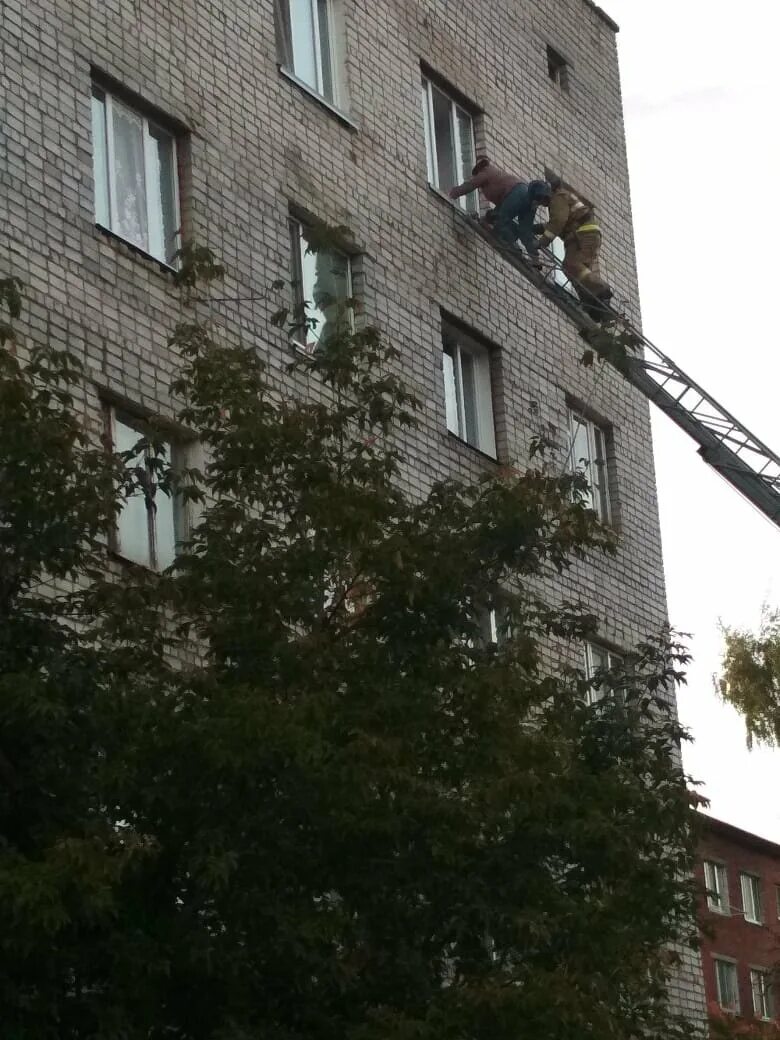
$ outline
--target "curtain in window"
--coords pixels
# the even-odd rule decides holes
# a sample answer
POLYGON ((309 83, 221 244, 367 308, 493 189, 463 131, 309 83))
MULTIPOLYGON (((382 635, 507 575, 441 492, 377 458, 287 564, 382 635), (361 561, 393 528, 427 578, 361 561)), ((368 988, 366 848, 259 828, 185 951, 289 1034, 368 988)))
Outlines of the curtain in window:
POLYGON ((116 221, 113 230, 123 238, 145 250, 149 251, 147 217, 147 207, 144 168, 144 119, 114 99, 113 104, 113 123, 116 221))

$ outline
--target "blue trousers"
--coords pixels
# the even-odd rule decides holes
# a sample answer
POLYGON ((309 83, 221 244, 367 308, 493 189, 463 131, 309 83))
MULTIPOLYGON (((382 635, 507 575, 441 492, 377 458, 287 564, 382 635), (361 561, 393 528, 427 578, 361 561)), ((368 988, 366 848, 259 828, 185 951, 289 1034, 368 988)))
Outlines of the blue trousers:
POLYGON ((539 252, 535 245, 535 237, 533 231, 534 220, 537 206, 531 203, 527 184, 518 183, 495 209, 495 216, 493 224, 494 232, 500 240, 508 245, 513 245, 518 238, 532 257, 539 252))

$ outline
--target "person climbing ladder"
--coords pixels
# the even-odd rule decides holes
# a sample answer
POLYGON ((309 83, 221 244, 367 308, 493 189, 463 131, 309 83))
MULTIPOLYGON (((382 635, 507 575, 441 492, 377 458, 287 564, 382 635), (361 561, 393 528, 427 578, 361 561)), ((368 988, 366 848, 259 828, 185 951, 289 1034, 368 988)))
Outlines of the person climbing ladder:
POLYGON ((612 289, 598 274, 598 259, 602 241, 601 229, 595 221, 593 207, 588 205, 572 191, 564 186, 559 177, 550 178, 552 195, 549 207, 549 219, 547 224, 536 226, 542 232, 536 243, 538 248, 548 247, 557 236, 564 241, 565 254, 562 266, 575 288, 585 311, 595 322, 602 322, 609 313, 608 305, 613 295, 612 289))

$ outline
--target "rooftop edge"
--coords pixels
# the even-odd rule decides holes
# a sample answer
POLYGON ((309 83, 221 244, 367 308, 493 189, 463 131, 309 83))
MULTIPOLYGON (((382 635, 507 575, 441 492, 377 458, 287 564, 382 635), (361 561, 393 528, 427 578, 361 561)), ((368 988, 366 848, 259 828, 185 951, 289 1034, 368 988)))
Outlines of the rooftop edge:
POLYGON ((592 0, 584 0, 585 4, 595 12, 615 33, 620 32, 620 27, 605 11, 592 0))
POLYGON ((780 845, 770 840, 704 813, 697 813, 703 823, 705 830, 731 840, 735 843, 761 851, 780 859, 780 845))

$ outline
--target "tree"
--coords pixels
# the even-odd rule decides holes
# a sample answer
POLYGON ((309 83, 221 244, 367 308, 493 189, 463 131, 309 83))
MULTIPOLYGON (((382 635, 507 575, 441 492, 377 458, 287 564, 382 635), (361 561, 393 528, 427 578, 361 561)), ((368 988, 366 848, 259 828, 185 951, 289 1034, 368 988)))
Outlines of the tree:
POLYGON ((771 745, 780 745, 780 612, 764 609, 758 633, 728 627, 724 629, 724 653, 718 686, 723 698, 740 712, 745 720, 749 746, 754 740, 771 745))
POLYGON ((113 456, 89 441, 71 412, 79 366, 66 354, 39 348, 28 366, 4 355, 0 372, 0 547, 15 568, 0 600, 0 764, 9 792, 0 807, 0 990, 4 1035, 13 1039, 359 1040, 528 1037, 666 1040, 691 1034, 667 1009, 668 945, 688 941, 695 931, 689 796, 677 753, 683 734, 669 705, 687 655, 668 633, 641 645, 630 663, 589 683, 573 670, 555 670, 545 655, 550 642, 592 636, 596 623, 575 604, 548 604, 538 590, 581 555, 614 550, 613 538, 582 504, 583 478, 550 474, 539 461, 525 472, 504 469, 474 487, 447 481, 419 500, 406 493, 398 430, 415 422, 416 403, 396 374, 398 358, 373 329, 344 329, 292 366, 320 388, 316 401, 287 396, 271 384, 253 347, 233 344, 200 315, 202 285, 220 274, 206 250, 186 252, 182 280, 191 310, 170 337, 183 362, 174 387, 181 424, 196 432, 206 451, 205 471, 174 472, 153 429, 134 450, 113 456), (125 497, 140 491, 151 498, 176 492, 200 507, 190 538, 171 571, 105 570, 106 538, 125 497), (151 449, 153 479, 140 488, 135 455, 151 449))

